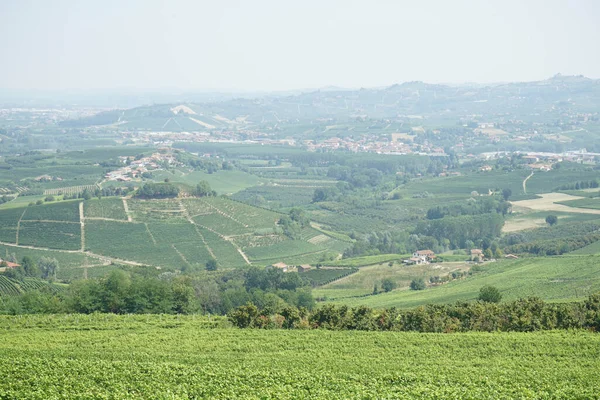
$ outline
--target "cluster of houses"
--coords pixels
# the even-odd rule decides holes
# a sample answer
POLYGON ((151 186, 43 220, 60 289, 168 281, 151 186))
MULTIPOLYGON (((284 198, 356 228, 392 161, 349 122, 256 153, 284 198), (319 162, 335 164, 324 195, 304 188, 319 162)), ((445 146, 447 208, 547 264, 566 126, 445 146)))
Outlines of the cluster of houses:
POLYGON ((119 159, 123 164, 128 164, 123 167, 105 174, 105 179, 111 181, 111 180, 116 181, 127 182, 137 178, 141 177, 143 173, 159 169, 161 163, 166 163, 170 165, 175 165, 177 162, 172 154, 167 154, 155 153, 150 156, 136 160, 135 157, 120 156, 119 159))
POLYGON ((353 152, 368 152, 380 154, 400 154, 423 153, 434 155, 445 155, 443 148, 428 145, 427 143, 423 144, 404 143, 400 141, 394 140, 389 141, 385 140, 378 140, 367 136, 363 136, 357 140, 350 138, 342 138, 334 137, 318 142, 310 140, 305 140, 302 144, 310 151, 324 150, 328 151, 337 150, 345 150, 353 152))

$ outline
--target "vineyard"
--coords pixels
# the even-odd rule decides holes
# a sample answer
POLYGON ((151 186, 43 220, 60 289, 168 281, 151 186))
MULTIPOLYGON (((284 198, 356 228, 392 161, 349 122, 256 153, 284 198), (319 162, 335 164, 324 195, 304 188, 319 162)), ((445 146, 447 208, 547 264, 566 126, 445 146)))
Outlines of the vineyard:
POLYGON ((600 368, 600 335, 583 331, 564 332, 428 334, 399 332, 251 330, 224 328, 225 320, 195 316, 140 315, 136 316, 99 315, 50 315, 36 316, 0 317, 0 367, 3 377, 0 387, 0 398, 121 398, 138 399, 155 398, 336 399, 359 398, 514 398, 531 399, 597 398, 600 388, 597 372, 600 368))
POLYGON ((59 188, 45 189, 43 195, 59 195, 63 194, 68 195, 72 195, 81 193, 85 190, 91 191, 93 193, 94 190, 98 188, 98 186, 94 184, 95 185, 83 185, 67 187, 59 188))
POLYGON ((17 295, 25 293, 29 291, 47 290, 53 293, 56 293, 63 289, 63 286, 56 285, 40 279, 34 278, 25 278, 22 280, 17 280, 9 278, 3 275, 0 275, 0 298, 4 297, 17 295))
MULTIPOLYGON (((260 265, 283 261, 297 264, 318 262, 325 251, 342 252, 350 244, 308 227, 302 229, 299 240, 291 240, 283 234, 277 223, 282 214, 251 206, 224 198, 223 197, 150 200, 111 198, 93 199, 85 201, 65 201, 19 208, 0 210, 0 242, 14 243, 18 246, 30 246, 34 248, 79 251, 85 250, 94 258, 107 257, 137 265, 178 268, 204 264, 214 256, 221 268, 245 267, 252 263, 260 265), (80 214, 80 203, 83 209, 83 220, 80 214)), ((72 271, 69 276, 78 276, 80 272, 72 271)), ((93 261, 96 265, 104 261, 93 261)))

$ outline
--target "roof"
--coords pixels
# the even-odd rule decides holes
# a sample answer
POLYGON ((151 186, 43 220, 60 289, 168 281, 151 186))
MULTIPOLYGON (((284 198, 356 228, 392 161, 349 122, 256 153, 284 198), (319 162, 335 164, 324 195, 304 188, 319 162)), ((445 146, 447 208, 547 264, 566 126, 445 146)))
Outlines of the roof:
POLYGON ((312 266, 308 264, 302 264, 304 265, 300 265, 299 267, 304 269, 308 269, 312 268, 312 266))
POLYGON ((472 255, 479 254, 483 254, 482 250, 480 249, 471 249, 471 253, 472 255))
POLYGON ((7 266, 7 267, 11 268, 15 268, 20 266, 20 264, 15 263, 8 261, 4 261, 0 259, 0 263, 3 262, 5 262, 7 266))
POLYGON ((279 268, 287 268, 287 264, 283 263, 284 262, 280 262, 278 263, 272 264, 272 267, 279 268))
POLYGON ((431 250, 420 250, 416 252, 417 254, 422 255, 431 255, 436 254, 431 250))

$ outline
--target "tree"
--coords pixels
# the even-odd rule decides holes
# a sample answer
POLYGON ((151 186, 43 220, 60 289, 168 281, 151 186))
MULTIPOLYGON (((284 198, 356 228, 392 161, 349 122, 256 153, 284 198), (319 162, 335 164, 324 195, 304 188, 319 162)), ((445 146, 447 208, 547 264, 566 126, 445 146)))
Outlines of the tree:
POLYGON ((381 288, 386 292, 390 292, 391 291, 397 287, 396 283, 392 280, 388 278, 387 278, 383 280, 381 284, 381 288))
POLYGON ((483 253, 484 253, 484 257, 489 260, 493 258, 493 254, 491 249, 490 248, 486 248, 488 249, 485 249, 483 253))
POLYGON ((512 190, 508 188, 504 188, 502 191, 502 195, 504 199, 505 200, 507 201, 512 195, 512 190))
POLYGON ((207 271, 216 271, 218 267, 218 265, 216 259, 212 258, 210 258, 206 263, 205 267, 207 271))
POLYGON ((211 196, 213 191, 212 190, 209 183, 206 181, 202 180, 196 185, 195 194, 196 196, 200 197, 211 196))
POLYGON ((548 215, 545 220, 545 222, 549 224, 551 226, 555 225, 558 221, 558 217, 555 215, 548 215))
POLYGON ((38 260, 38 267, 41 272, 42 278, 46 279, 53 278, 55 279, 59 267, 58 262, 55 258, 43 257, 38 260))
POLYGON ((494 303, 498 303, 502 300, 502 295, 497 288, 492 286, 486 285, 481 288, 479 293, 478 300, 485 302, 494 303))
POLYGON ((415 279, 411 281, 410 285, 410 289, 413 290, 424 290, 426 287, 424 280, 421 278, 417 279, 415 279))
POLYGON ((372 294, 375 295, 379 293, 379 291, 377 283, 375 283, 374 286, 372 294))
POLYGON ((26 276, 37 277, 39 276, 39 270, 37 266, 31 257, 27 256, 24 256, 21 261, 21 266, 26 276))

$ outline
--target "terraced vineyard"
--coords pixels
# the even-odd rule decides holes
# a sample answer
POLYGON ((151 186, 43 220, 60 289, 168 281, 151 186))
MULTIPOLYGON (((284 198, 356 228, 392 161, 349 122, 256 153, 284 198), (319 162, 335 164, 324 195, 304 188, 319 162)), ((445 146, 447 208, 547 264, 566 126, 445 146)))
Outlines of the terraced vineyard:
MULTIPOLYGON (((300 240, 289 240, 282 232, 277 223, 282 214, 251 206, 224 198, 211 197, 207 198, 195 198, 152 200, 109 198, 61 202, 29 207, 0 210, 0 242, 15 245, 14 249, 24 248, 76 252, 88 255, 92 260, 90 264, 104 266, 112 261, 137 265, 178 268, 204 264, 214 256, 221 268, 245 267, 251 264, 262 265, 282 261, 296 264, 317 262, 326 251, 342 252, 349 244, 322 233, 312 228, 304 228, 300 240)), ((73 271, 76 276, 80 273, 73 271)))
POLYGON ((117 398, 140 399, 154 398, 335 399, 362 398, 413 398, 430 399, 453 398, 588 399, 597 398, 600 388, 597 372, 600 368, 600 335, 585 331, 559 332, 428 334, 400 332, 328 331, 324 330, 243 330, 223 327, 224 320, 193 316, 48 315, 50 316, 0 317, 0 367, 3 377, 0 389, 0 398, 117 398))

